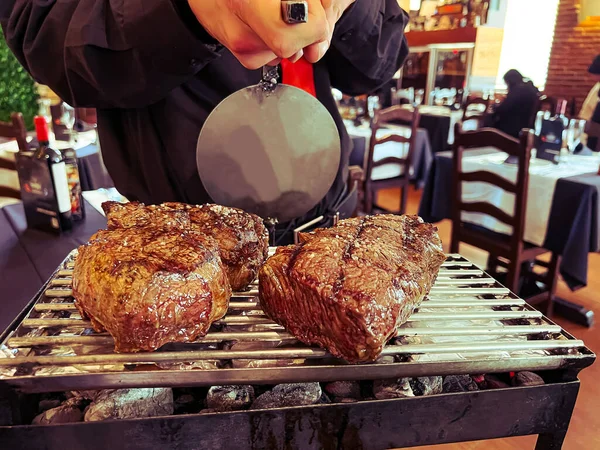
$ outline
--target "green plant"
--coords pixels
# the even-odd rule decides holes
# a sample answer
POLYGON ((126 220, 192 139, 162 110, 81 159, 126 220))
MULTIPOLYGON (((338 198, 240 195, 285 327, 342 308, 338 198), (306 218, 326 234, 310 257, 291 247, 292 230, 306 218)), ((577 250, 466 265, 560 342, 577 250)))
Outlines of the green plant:
POLYGON ((6 44, 3 33, 0 30, 0 121, 10 121, 10 115, 14 112, 21 112, 29 129, 33 128, 33 118, 36 114, 38 110, 37 100, 38 96, 34 81, 18 61, 6 44))

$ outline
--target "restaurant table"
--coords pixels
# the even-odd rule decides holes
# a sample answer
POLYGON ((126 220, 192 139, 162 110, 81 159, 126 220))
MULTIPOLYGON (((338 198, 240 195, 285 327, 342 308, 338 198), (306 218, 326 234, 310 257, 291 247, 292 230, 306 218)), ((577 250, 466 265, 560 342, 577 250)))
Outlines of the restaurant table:
MULTIPOLYGON (((433 154, 426 129, 418 129, 413 154, 411 173, 411 178, 420 189, 424 186, 429 169, 433 159, 433 154)), ((363 167, 364 163, 364 155, 368 151, 371 134, 371 129, 367 126, 362 126, 356 127, 350 124, 346 124, 348 132, 353 142, 353 150, 350 156, 350 165, 357 165, 363 167)), ((395 142, 390 142, 376 146, 375 151, 374 159, 379 160, 389 156, 404 157, 409 145, 395 142)), ((401 171, 400 166, 393 164, 386 165, 375 168, 373 172, 373 179, 383 179, 392 178, 400 175, 401 171)), ((381 135, 395 133, 406 136, 410 134, 410 128, 402 126, 393 126, 388 128, 379 130, 381 135)))
POLYGON ((106 227, 106 218, 86 202, 86 219, 71 231, 60 236, 40 231, 27 229, 26 219, 22 203, 6 206, 0 210, 0 331, 4 330, 34 296, 69 253, 80 245, 85 243, 98 230, 106 227))
MULTIPOLYGON (((560 272, 564 280, 572 291, 587 286, 588 268, 588 253, 600 251, 600 210, 599 206, 600 178, 596 173, 600 159, 587 156, 571 155, 567 161, 557 165, 550 164, 549 174, 551 169, 559 172, 564 169, 568 176, 555 178, 552 192, 543 192, 543 188, 532 177, 530 171, 530 189, 528 196, 527 217, 525 235, 533 242, 561 256, 560 272), (590 166, 589 173, 573 174, 574 168, 569 168, 569 161, 576 161, 577 158, 589 158, 590 166), (544 220, 545 228, 540 235, 540 220, 544 220), (542 205, 544 201, 549 202, 547 206, 542 205)), ((451 152, 443 152, 435 155, 423 193, 418 214, 427 222, 436 222, 451 218, 452 210, 452 170, 453 164, 451 152)), ((468 150, 469 157, 484 157, 490 153, 489 149, 468 150)), ((493 224, 488 216, 487 223, 471 216, 469 222, 487 226, 493 224)), ((500 207, 500 199, 490 197, 486 200, 500 207)), ((540 169, 537 177, 544 176, 544 169, 540 169)), ((532 159, 532 167, 536 167, 536 163, 532 159)), ((463 196, 466 201, 474 201, 463 196)), ((491 162, 488 168, 493 167, 491 162)), ((560 308, 555 308, 558 313, 560 308)))
MULTIPOLYGON (((462 119, 462 110, 454 111, 447 107, 443 106, 422 105, 419 108, 421 115, 419 123, 419 128, 425 129, 428 134, 431 147, 433 152, 436 153, 448 150, 450 145, 454 142, 454 125, 462 119)), ((408 104, 406 107, 411 108, 408 104)))

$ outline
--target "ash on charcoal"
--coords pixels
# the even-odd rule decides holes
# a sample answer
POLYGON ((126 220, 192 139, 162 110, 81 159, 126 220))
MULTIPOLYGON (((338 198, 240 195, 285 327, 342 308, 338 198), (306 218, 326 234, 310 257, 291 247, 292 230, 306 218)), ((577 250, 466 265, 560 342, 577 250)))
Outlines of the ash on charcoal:
POLYGON ((93 421, 98 421, 110 419, 120 419, 139 418, 169 415, 173 414, 174 410, 173 393, 171 388, 135 388, 133 389, 125 389, 101 391, 97 396, 92 404, 87 408, 84 418, 86 422, 93 421))
POLYGON ((408 378, 400 378, 398 379, 375 380, 373 386, 373 393, 376 399, 380 400, 387 399, 393 399, 407 397, 415 397, 408 378))
POLYGON ((34 418, 32 423, 35 425, 63 424, 83 421, 83 414, 81 408, 81 400, 77 398, 72 398, 65 401, 62 405, 45 411, 34 418))
POLYGON ((68 394, 69 396, 81 398, 91 401, 93 401, 96 397, 102 391, 94 390, 83 390, 79 391, 70 391, 68 394))
POLYGON ((376 363, 381 364, 393 364, 396 362, 395 357, 390 355, 385 355, 387 356, 382 356, 377 359, 376 362, 376 363))
POLYGON ((229 411, 235 411, 247 409, 251 405, 255 398, 255 395, 253 387, 249 385, 231 385, 227 386, 214 386, 209 389, 206 400, 208 409, 220 412, 229 411))
POLYGON ((336 399, 348 398, 357 399, 361 399, 361 392, 360 383, 353 381, 337 381, 335 382, 327 383, 324 387, 325 391, 336 399))
POLYGON ((538 375, 532 372, 525 371, 521 372, 518 372, 512 380, 512 386, 537 386, 545 384, 544 380, 538 375))
POLYGON ((262 409, 286 407, 296 406, 311 405, 315 404, 320 400, 322 393, 319 383, 295 383, 291 384, 282 384, 275 386, 272 390, 264 393, 255 399, 250 409, 262 409))
POLYGON ((443 393, 452 393, 474 391, 479 390, 477 384, 473 381, 469 375, 449 375, 451 376, 446 376, 443 382, 443 393))
POLYGON ((430 377, 422 377, 414 378, 410 380, 410 385, 414 394, 417 396, 427 396, 441 394, 442 392, 443 378, 440 376, 434 376, 430 377))

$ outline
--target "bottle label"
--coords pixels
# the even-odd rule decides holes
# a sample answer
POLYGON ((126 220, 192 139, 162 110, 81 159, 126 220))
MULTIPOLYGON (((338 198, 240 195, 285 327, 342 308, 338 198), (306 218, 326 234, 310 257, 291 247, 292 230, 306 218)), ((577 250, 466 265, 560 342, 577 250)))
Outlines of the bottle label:
POLYGON ((52 177, 59 210, 60 213, 66 213, 71 211, 71 202, 68 181, 67 177, 66 166, 64 162, 51 164, 52 177))
POLYGON ((77 161, 68 161, 66 164, 66 170, 68 181, 71 206, 71 211, 75 220, 80 220, 83 218, 81 201, 82 197, 81 187, 77 161))

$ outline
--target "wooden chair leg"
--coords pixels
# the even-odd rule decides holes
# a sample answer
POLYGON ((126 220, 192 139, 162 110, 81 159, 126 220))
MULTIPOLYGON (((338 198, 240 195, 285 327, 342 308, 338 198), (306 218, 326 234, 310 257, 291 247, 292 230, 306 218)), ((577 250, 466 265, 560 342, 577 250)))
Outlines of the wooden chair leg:
POLYGON ((364 193, 364 213, 368 215, 368 214, 372 214, 373 206, 373 195, 374 195, 373 191, 371 187, 368 183, 366 183, 364 193))
POLYGON ((453 223, 452 226, 451 242, 450 247, 450 253, 459 253, 459 249, 460 241, 458 229, 457 227, 461 225, 453 223))
POLYGON ((497 257, 490 253, 488 256, 487 265, 487 272, 492 275, 497 273, 498 267, 498 261, 497 257))
POLYGON ((401 187, 401 199, 400 206, 399 215, 403 215, 406 214, 407 203, 408 199, 408 187, 409 187, 408 183, 401 187))
POLYGON ((561 256, 554 253, 553 252, 547 274, 547 279, 548 297, 545 315, 550 316, 553 314, 554 299, 556 292, 557 284, 559 276, 559 269, 561 260, 561 256))
POLYGON ((517 258, 513 258, 510 262, 508 268, 507 285, 506 287, 510 289, 515 294, 519 295, 519 286, 521 266, 521 262, 517 258))

